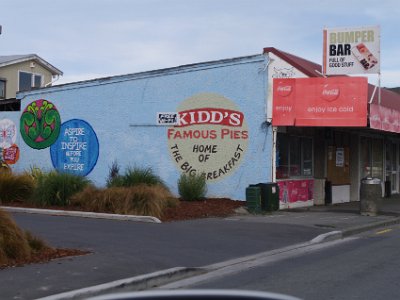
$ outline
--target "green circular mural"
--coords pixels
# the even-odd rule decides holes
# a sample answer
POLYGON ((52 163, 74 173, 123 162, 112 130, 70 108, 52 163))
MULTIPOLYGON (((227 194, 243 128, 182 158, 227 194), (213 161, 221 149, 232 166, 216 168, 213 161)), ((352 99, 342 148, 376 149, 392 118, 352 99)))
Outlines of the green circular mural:
POLYGON ((61 123, 61 119, 59 113, 54 104, 49 101, 42 99, 31 102, 27 107, 26 107, 20 118, 20 132, 22 137, 26 144, 35 149, 43 149, 52 145, 57 139, 59 135, 61 123))

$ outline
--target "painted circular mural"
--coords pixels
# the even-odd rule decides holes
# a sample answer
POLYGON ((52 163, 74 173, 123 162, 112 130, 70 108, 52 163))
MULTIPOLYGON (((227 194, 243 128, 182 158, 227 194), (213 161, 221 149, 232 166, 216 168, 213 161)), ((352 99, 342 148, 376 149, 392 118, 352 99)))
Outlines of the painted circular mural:
POLYGON ((61 172, 84 176, 88 175, 93 169, 97 162, 99 154, 99 144, 97 136, 90 124, 83 120, 73 119, 63 123, 61 126, 60 135, 54 144, 50 148, 51 157, 54 168, 61 172))
POLYGON ((242 162, 247 149, 249 136, 248 127, 243 114, 232 101, 221 95, 215 94, 199 94, 191 97, 182 102, 178 107, 179 121, 179 125, 167 128, 167 134, 169 150, 171 157, 179 170, 184 173, 191 174, 205 174, 207 181, 216 181, 233 174, 238 167, 242 162))
POLYGON ((20 132, 22 137, 26 144, 35 149, 43 149, 48 147, 54 143, 58 137, 60 131, 61 119, 59 113, 54 104, 49 101, 42 99, 31 102, 27 107, 26 107, 20 118, 20 132))

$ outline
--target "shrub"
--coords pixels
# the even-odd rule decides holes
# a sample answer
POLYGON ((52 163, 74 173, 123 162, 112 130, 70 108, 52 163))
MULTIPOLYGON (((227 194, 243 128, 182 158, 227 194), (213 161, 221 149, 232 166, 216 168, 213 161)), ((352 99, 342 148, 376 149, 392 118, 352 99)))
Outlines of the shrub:
POLYGON ((65 206, 69 204, 69 198, 76 193, 81 191, 90 184, 90 181, 84 177, 72 174, 66 173, 59 173, 55 171, 50 171, 52 172, 44 173, 38 176, 37 180, 37 184, 35 192, 33 199, 35 203, 42 206, 51 205, 56 205, 65 206))
POLYGON ((110 184, 106 185, 109 187, 130 187, 142 184, 151 185, 161 185, 165 186, 164 182, 163 182, 159 176, 155 175, 151 168, 145 168, 145 169, 134 167, 136 168, 128 168, 123 175, 117 175, 110 180, 110 184))
POLYGON ((148 215, 160 218, 164 209, 166 208, 167 204, 167 199, 171 197, 169 191, 164 187, 160 185, 149 186, 142 184, 130 189, 131 194, 129 198, 129 202, 130 206, 132 212, 139 215, 148 215))
POLYGON ((30 231, 25 231, 25 237, 27 241, 31 251, 31 253, 36 253, 46 249, 47 249, 51 248, 41 239, 33 235, 32 234, 30 231))
POLYGON ((31 258, 31 255, 39 252, 46 249, 52 249, 42 240, 34 236, 28 231, 25 232, 19 228, 8 213, 0 209, 0 267, 16 262, 22 262, 31 258))
POLYGON ((25 174, 19 175, 18 174, 6 173, 2 172, 4 173, 0 173, 0 203, 8 203, 16 201, 20 201, 29 200, 34 192, 35 186, 33 179, 29 175, 25 174))
POLYGON ((11 260, 29 259, 31 253, 29 244, 26 239, 25 234, 16 224, 11 218, 9 214, 2 210, 0 210, 0 264, 2 265, 7 264, 11 260))
POLYGON ((109 171, 108 176, 106 182, 107 187, 118 186, 122 186, 122 176, 119 174, 120 168, 119 164, 118 164, 115 160, 109 168, 109 171))
POLYGON ((71 199, 71 204, 79 206, 86 210, 101 212, 107 212, 121 214, 126 214, 147 215, 157 217, 161 217, 163 210, 168 206, 173 205, 171 200, 172 196, 168 189, 161 185, 155 185, 151 186, 144 184, 140 184, 132 187, 113 187, 105 189, 99 189, 92 187, 87 187, 81 192, 75 195, 71 199))
POLYGON ((187 201, 191 201, 200 200, 205 198, 207 191, 207 187, 206 180, 204 175, 193 175, 181 174, 181 175, 178 181, 178 190, 179 194, 183 200, 187 201))

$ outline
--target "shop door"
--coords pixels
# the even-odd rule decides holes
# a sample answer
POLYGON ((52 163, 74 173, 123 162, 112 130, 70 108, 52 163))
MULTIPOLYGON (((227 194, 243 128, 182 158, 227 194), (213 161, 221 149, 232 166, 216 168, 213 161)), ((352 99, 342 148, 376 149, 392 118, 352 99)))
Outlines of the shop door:
POLYGON ((327 175, 327 180, 331 182, 332 186, 332 203, 341 203, 350 201, 350 172, 349 147, 344 147, 328 146, 327 175))

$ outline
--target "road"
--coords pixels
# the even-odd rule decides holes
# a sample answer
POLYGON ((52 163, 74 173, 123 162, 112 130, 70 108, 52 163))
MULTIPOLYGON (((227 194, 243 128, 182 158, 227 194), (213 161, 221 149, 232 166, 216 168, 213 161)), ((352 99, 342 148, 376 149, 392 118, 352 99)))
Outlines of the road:
POLYGON ((294 255, 285 259, 270 263, 240 272, 219 278, 210 276, 206 282, 192 285, 191 288, 215 288, 260 290, 288 294, 307 300, 320 299, 399 299, 400 267, 400 226, 394 227, 372 231, 363 234, 349 239, 333 243, 332 247, 325 247, 321 249, 310 249, 309 253, 298 255, 294 255))
POLYGON ((0 299, 33 299, 134 276, 179 266, 190 267, 202 266, 234 258, 283 247, 307 241, 329 230, 316 227, 284 224, 269 224, 252 221, 251 218, 244 220, 222 219, 206 219, 158 224, 81 218, 23 214, 16 213, 12 215, 20 226, 43 238, 51 245, 57 247, 90 250, 93 254, 54 261, 46 264, 38 264, 2 270, 0 272, 0 299))

